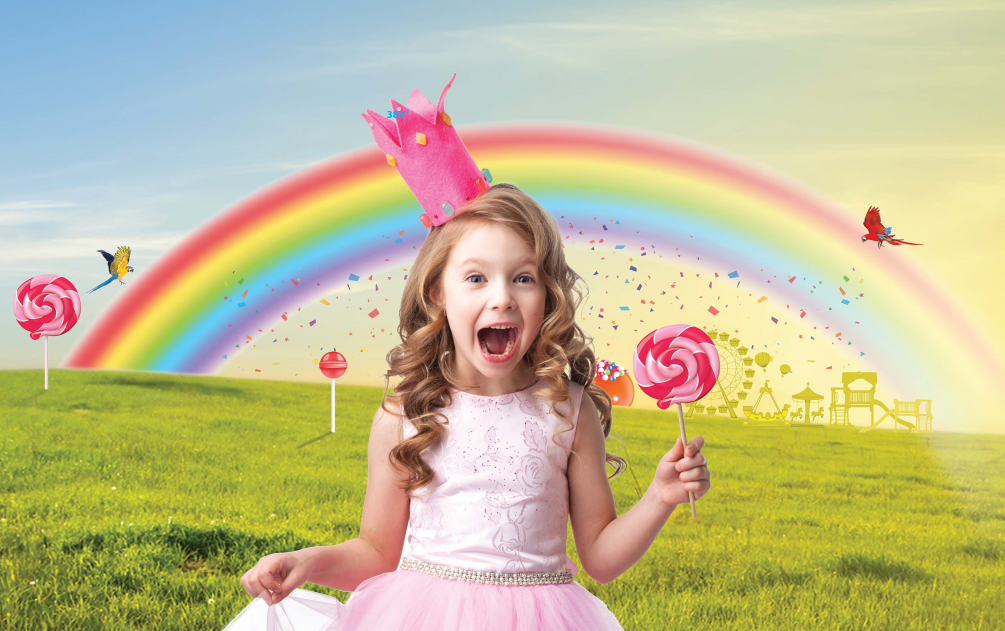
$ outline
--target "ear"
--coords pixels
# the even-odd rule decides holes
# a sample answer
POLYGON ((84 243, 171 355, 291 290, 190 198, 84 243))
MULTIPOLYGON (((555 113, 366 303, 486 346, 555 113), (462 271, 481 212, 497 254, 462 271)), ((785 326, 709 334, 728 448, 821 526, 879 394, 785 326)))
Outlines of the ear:
POLYGON ((429 298, 434 304, 442 309, 443 305, 440 296, 439 288, 434 286, 429 288, 428 293, 429 298))

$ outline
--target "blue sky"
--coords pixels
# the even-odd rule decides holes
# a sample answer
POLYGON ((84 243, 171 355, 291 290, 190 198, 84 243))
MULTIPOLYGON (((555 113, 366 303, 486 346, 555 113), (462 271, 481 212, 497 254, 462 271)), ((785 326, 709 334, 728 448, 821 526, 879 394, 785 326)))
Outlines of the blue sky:
MULTIPOLYGON (((435 96, 454 72, 458 75, 448 99, 465 124, 527 120, 558 120, 608 123, 677 136, 718 147, 785 173, 854 208, 866 204, 909 209, 921 232, 939 232, 947 237, 925 248, 926 265, 972 307, 977 319, 990 327, 1002 305, 1002 290, 969 279, 975 270, 1002 269, 1001 173, 1005 171, 1003 100, 1005 8, 998 2, 897 2, 519 3, 352 4, 206 3, 5 3, 0 14, 0 285, 8 295, 27 277, 43 273, 66 274, 84 291, 104 280, 103 261, 96 251, 130 244, 138 274, 185 234, 238 200, 310 163, 373 142, 360 111, 385 108, 391 96, 403 102, 414 87, 435 96), (966 212, 967 222, 945 222, 949 211, 966 212)), ((0 369, 37 367, 37 345, 8 317, 0 328, 0 369)), ((115 285, 89 296, 82 321, 49 349, 53 366, 121 288, 115 285)))

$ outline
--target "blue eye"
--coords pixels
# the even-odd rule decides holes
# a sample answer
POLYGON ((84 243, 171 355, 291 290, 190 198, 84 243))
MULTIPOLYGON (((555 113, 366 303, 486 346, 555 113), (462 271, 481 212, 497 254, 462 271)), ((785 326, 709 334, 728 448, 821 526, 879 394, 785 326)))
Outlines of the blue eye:
MULTIPOLYGON (((473 274, 469 276, 464 280, 470 280, 473 278, 482 278, 482 274, 473 274)), ((517 278, 526 278, 533 282, 534 282, 534 278, 528 275, 524 274, 517 278)), ((521 284, 529 284, 527 283, 518 283, 521 284)))

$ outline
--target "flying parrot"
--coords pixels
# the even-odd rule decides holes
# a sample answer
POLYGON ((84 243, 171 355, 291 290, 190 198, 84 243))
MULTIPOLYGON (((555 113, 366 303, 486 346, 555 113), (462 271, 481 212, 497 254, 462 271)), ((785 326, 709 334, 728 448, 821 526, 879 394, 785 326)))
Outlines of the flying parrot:
POLYGON ((881 221, 879 207, 871 206, 868 210, 863 224, 869 232, 862 236, 862 242, 871 241, 878 241, 878 248, 882 247, 884 243, 889 243, 893 245, 899 245, 903 244, 914 245, 924 245, 917 243, 913 243, 893 238, 892 227, 884 227, 881 221))
POLYGON ((126 284, 120 280, 129 272, 134 271, 133 267, 128 265, 131 252, 130 248, 126 246, 120 246, 114 256, 103 250, 98 250, 107 262, 108 271, 111 275, 107 280, 87 292, 88 294, 110 283, 114 280, 118 279, 121 284, 126 284))

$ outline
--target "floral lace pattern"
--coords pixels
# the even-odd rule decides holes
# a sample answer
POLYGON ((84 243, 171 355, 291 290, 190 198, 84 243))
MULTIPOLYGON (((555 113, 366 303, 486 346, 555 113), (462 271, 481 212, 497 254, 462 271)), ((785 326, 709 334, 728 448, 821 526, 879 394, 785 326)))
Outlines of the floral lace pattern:
MULTIPOLYGON (((570 409, 570 402, 557 403, 555 411, 548 410, 551 403, 532 394, 544 384, 540 380, 527 390, 495 397, 485 397, 454 391, 452 405, 441 411, 449 419, 440 442, 422 453, 434 473, 433 481, 411 500, 406 550, 402 554, 428 562, 491 572, 550 572, 567 569, 566 536, 569 511, 567 473, 568 456, 575 430, 559 433, 566 423, 561 414, 570 409), (556 440, 567 449, 557 446, 551 439, 557 434, 556 440)), ((569 382, 573 423, 577 420, 584 386, 569 382)), ((415 435, 415 428, 407 421, 404 426, 404 437, 415 435)))

